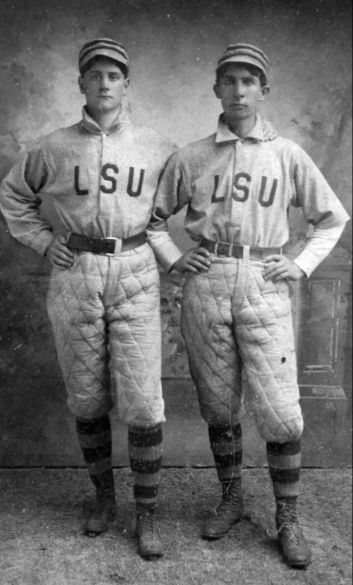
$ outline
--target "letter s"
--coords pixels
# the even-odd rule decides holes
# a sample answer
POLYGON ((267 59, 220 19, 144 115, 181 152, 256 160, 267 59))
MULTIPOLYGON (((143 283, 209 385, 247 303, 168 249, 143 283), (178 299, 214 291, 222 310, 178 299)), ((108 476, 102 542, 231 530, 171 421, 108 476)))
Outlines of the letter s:
POLYGON ((249 195, 249 187, 245 184, 243 184, 239 183, 240 179, 246 179, 247 183, 251 181, 251 176, 246 173, 242 172, 235 174, 233 185, 232 196, 235 201, 244 202, 248 199, 249 195), (237 190, 235 189, 242 191, 243 195, 238 194, 237 190))
POLYGON ((110 181, 111 185, 109 188, 104 185, 100 186, 101 191, 107 194, 110 194, 116 192, 117 182, 116 178, 108 174, 108 170, 112 170, 116 174, 118 174, 119 170, 117 166, 113 164, 107 163, 102 168, 101 175, 104 180, 109 181, 110 181))

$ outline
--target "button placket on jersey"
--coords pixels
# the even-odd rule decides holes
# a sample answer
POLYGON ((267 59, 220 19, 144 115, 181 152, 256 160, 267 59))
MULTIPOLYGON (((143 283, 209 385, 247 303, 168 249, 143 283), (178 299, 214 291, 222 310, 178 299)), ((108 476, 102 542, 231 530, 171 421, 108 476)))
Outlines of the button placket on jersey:
MULTIPOLYGON (((103 134, 102 132, 101 137, 100 171, 99 192, 99 215, 104 218, 105 224, 105 230, 104 237, 114 237, 113 229, 114 221, 115 209, 112 205, 112 194, 106 194, 101 190, 102 178, 102 170, 105 163, 110 162, 109 156, 109 134, 103 134)), ((115 246, 115 252, 113 256, 117 256, 121 253, 122 240, 117 238, 115 246)))
POLYGON ((103 167, 104 155, 105 135, 102 133, 100 137, 100 152, 99 171, 98 192, 98 216, 100 215, 101 211, 104 206, 104 202, 103 193, 101 189, 102 181, 102 171, 103 167))
MULTIPOLYGON (((232 180, 232 190, 231 197, 232 201, 231 206, 231 211, 230 222, 235 224, 238 226, 238 230, 241 230, 241 227, 243 219, 244 205, 241 203, 234 200, 233 195, 235 189, 234 185, 236 173, 239 172, 244 172, 245 165, 243 164, 244 156, 244 147, 243 143, 240 139, 236 139, 234 143, 234 155, 233 159, 232 180)), ((241 231, 240 236, 241 238, 241 231)))

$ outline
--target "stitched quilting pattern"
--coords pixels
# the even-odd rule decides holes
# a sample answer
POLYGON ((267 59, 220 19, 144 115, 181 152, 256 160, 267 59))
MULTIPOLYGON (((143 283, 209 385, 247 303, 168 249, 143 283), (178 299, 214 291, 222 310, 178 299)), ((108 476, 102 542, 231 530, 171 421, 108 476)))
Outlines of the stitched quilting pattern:
POLYGON ((246 268, 240 260, 226 259, 212 263, 209 272, 187 278, 184 291, 182 325, 190 361, 190 369, 198 390, 202 414, 208 422, 223 423, 236 420, 243 396, 247 409, 254 417, 260 433, 265 440, 282 442, 299 438, 303 427, 296 376, 296 357, 288 285, 283 281, 279 283, 265 282, 262 276, 262 268, 259 263, 250 261, 246 268))
POLYGON ((146 245, 113 258, 86 253, 77 254, 73 267, 67 271, 53 271, 48 294, 48 311, 54 333, 58 357, 68 394, 68 405, 73 413, 84 418, 98 417, 105 413, 115 404, 122 419, 126 422, 139 425, 152 424, 164 421, 164 406, 161 387, 159 288, 158 272, 151 249, 146 245))
MULTIPOLYGON (((222 269, 214 272, 210 278, 211 272, 187 278, 183 292, 181 325, 186 344, 190 370, 198 392, 201 412, 207 422, 215 424, 228 424, 230 416, 234 416, 237 421, 241 398, 241 383, 240 358, 236 342, 232 330, 232 317, 230 300, 231 292, 228 286, 232 279, 226 279, 222 269), (217 278, 216 273, 220 272, 217 278)), ((232 273, 234 279, 236 266, 232 266, 232 273)))

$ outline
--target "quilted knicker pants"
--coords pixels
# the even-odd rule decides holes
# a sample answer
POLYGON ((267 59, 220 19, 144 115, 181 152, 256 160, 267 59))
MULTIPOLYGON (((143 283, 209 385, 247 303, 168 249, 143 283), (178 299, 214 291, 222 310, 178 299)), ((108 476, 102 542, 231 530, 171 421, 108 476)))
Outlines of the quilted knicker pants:
POLYGON ((191 374, 197 389, 201 413, 208 424, 224 426, 237 423, 243 399, 247 411, 253 415, 259 431, 264 440, 282 443, 299 439, 302 433, 303 422, 299 400, 299 391, 297 383, 296 356, 288 283, 283 280, 279 282, 265 281, 262 276, 264 266, 261 260, 211 257, 212 263, 207 272, 188 275, 184 286, 182 309, 182 331, 186 344, 191 374))
POLYGON ((124 422, 139 426, 147 426, 164 422, 164 407, 161 384, 161 350, 159 276, 154 256, 150 245, 146 244, 115 256, 105 256, 84 252, 77 254, 72 267, 64 271, 54 269, 51 276, 47 300, 48 313, 53 328, 59 362, 68 394, 68 407, 75 416, 87 419, 101 417, 116 405, 120 417, 124 422))

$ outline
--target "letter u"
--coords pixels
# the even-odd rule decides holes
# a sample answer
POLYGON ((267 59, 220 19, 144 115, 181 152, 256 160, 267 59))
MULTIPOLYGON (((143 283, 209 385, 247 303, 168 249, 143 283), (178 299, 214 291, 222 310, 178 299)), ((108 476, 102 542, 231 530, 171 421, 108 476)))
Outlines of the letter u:
POLYGON ((135 169, 132 167, 130 167, 129 172, 127 191, 128 194, 132 197, 137 197, 141 194, 144 177, 145 170, 143 169, 140 170, 140 174, 139 178, 138 187, 136 191, 133 190, 134 178, 134 173, 135 169))

